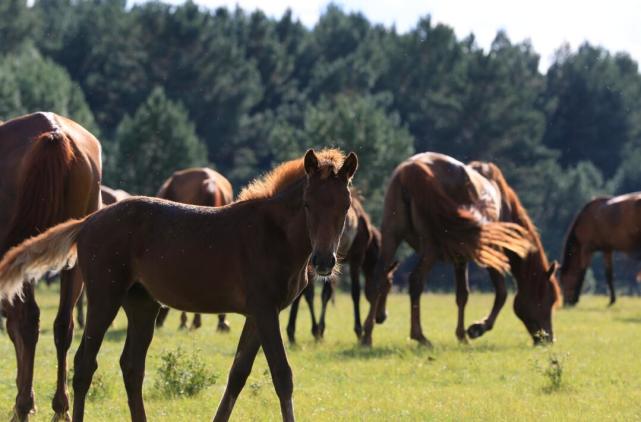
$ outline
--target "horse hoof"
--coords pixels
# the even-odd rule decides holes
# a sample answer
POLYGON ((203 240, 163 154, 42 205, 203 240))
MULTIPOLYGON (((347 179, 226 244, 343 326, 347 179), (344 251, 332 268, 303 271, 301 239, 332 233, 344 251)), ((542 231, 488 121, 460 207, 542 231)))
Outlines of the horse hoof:
POLYGON ((482 336, 485 332, 486 331, 484 325, 480 323, 475 323, 471 325, 470 325, 467 330, 467 334, 470 339, 475 339, 482 336))
POLYGON ((52 422, 57 422, 62 421, 67 422, 71 422, 71 417, 69 411, 64 411, 66 412, 55 413, 52 419, 52 422))
POLYGON ((227 321, 225 321, 220 323, 219 323, 217 327, 217 332, 223 333, 227 333, 230 332, 231 327, 227 321))
POLYGON ((382 324, 386 321, 387 317, 387 312, 386 312, 382 315, 377 315, 375 319, 376 323, 378 324, 382 324))
POLYGON ((360 344, 362 347, 371 348, 372 346, 372 338, 369 336, 363 336, 360 340, 360 344))
POLYGON ((357 339, 359 339, 360 340, 362 336, 362 328, 360 327, 355 327, 354 329, 355 335, 356 333, 357 339))
POLYGON ((15 407, 14 407, 10 421, 11 422, 28 422, 29 420, 29 415, 31 415, 35 414, 37 410, 35 406, 30 410, 30 411, 25 414, 20 414, 17 408, 15 407))

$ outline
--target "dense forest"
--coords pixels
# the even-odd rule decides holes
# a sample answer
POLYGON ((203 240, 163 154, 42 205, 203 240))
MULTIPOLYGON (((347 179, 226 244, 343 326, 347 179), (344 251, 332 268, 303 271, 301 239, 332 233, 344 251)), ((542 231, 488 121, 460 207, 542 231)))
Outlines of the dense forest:
MULTIPOLYGON (((396 164, 415 152, 431 150, 447 153, 461 160, 492 160, 501 166, 540 229, 549 255, 558 258, 566 228, 576 211, 593 196, 641 190, 641 78, 637 63, 626 53, 616 53, 585 43, 575 51, 561 45, 545 75, 539 71, 539 56, 528 42, 513 43, 505 32, 498 32, 489 50, 480 49, 473 34, 459 40, 450 26, 433 23, 429 16, 421 17, 407 34, 368 21, 366 16, 329 5, 313 28, 307 28, 288 13, 277 19, 240 9, 205 9, 190 2, 178 7, 155 1, 127 8, 126 0, 1 0, 0 5, 0 121, 38 110, 50 110, 73 118, 95 133, 104 145, 105 183, 134 193, 154 194, 165 178, 178 168, 207 164, 224 173, 238 189, 249 180, 283 160, 297 156, 309 147, 334 146, 358 152, 362 163, 355 182, 367 200, 366 207, 378 222, 386 179, 396 164)), ((629 262, 619 271, 631 272, 633 265, 629 262)))

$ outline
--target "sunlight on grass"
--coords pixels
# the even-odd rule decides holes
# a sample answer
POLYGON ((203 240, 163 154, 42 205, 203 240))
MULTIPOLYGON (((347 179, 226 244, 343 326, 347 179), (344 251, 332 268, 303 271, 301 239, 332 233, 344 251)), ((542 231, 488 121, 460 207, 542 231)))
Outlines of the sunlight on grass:
MULTIPOLYGON (((352 330, 351 298, 341 293, 329 310, 326 340, 316 343, 310 334, 308 312, 299 312, 297 346, 287 348, 295 379, 295 410, 299 420, 327 421, 348 420, 632 420, 641 419, 641 338, 638 334, 641 323, 641 299, 624 297, 610 310, 604 297, 584 297, 575 309, 557 311, 555 321, 556 345, 534 348, 524 328, 507 305, 503 311, 494 330, 467 346, 459 345, 455 338, 456 309, 453 295, 423 295, 423 328, 435 347, 429 351, 409 340, 409 300, 404 294, 390 297, 388 321, 374 330, 374 347, 366 350, 358 346, 352 330)), ((163 329, 158 330, 149 351, 145 384, 146 409, 150 420, 211 420, 223 391, 243 321, 241 316, 230 316, 233 331, 229 334, 216 334, 216 316, 204 316, 203 328, 195 332, 177 330, 179 312, 172 312, 163 329), (220 375, 217 381, 195 396, 170 399, 154 392, 162 355, 180 348, 191 353, 195 349, 208 369, 220 375)), ((98 359, 99 391, 87 403, 86 420, 128 420, 129 414, 118 361, 124 342, 126 320, 121 313, 106 337, 98 359)), ((51 328, 57 305, 57 291, 40 286, 37 297, 42 307, 41 334, 37 353, 35 390, 39 412, 32 420, 47 421, 51 418, 50 402, 54 391, 56 362, 51 328)), ((264 356, 260 353, 233 415, 232 420, 280 420, 279 408, 264 356)), ((13 347, 6 334, 0 334, 0 354, 4 357, 0 372, 0 415, 9 414, 15 396, 15 363, 13 347)), ((493 296, 472 293, 466 316, 468 324, 483 317, 490 310, 493 296)), ((81 332, 77 332, 68 358, 71 363, 81 332)), ((288 312, 281 315, 283 333, 288 312)))

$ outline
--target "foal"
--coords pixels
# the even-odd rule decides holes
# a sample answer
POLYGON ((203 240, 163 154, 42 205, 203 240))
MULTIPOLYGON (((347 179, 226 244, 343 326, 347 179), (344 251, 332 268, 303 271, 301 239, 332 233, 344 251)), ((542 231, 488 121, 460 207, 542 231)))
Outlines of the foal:
POLYGON ((152 198, 131 198, 105 208, 83 219, 60 224, 10 250, 0 263, 0 295, 12 299, 21 291, 25 277, 31 280, 48 269, 78 266, 86 282, 88 306, 86 326, 75 359, 73 421, 83 421, 85 398, 97 366, 96 357, 107 329, 122 305, 129 321, 127 336, 120 362, 126 387, 132 421, 146 421, 142 392, 146 354, 153 335, 155 320, 161 303, 188 312, 220 313, 235 312, 247 316, 226 389, 214 420, 227 421, 249 374, 259 347, 263 347, 281 406, 283 420, 293 421, 293 381, 279 329, 278 312, 288 306, 306 285, 308 263, 322 277, 331 276, 336 262, 336 252, 351 199, 349 185, 357 166, 357 156, 351 152, 346 158, 338 150, 324 150, 317 154, 310 150, 304 158, 285 163, 260 180, 255 181, 241 193, 239 202, 220 208, 191 206, 152 198))

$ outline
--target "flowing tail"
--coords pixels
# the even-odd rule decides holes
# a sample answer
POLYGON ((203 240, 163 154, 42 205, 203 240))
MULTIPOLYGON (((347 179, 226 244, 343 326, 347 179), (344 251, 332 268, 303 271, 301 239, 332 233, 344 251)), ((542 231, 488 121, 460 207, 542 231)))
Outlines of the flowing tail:
POLYGON ((402 183, 406 190, 411 193, 410 208, 414 217, 428 216, 428 221, 423 221, 428 227, 433 236, 433 240, 447 258, 472 260, 485 267, 491 267, 503 273, 510 271, 510 262, 505 250, 510 251, 522 257, 526 256, 534 247, 526 229, 515 223, 499 222, 484 223, 480 216, 469 210, 461 207, 446 193, 436 179, 429 167, 423 163, 416 161, 406 167, 402 177, 408 179, 402 183))
POLYGON ((34 142, 33 146, 24 159, 24 164, 22 168, 22 176, 15 214, 4 243, 0 247, 0 256, 11 247, 34 235, 43 231, 65 220, 65 188, 67 176, 75 158, 74 151, 70 140, 60 129, 41 134, 34 142))
POLYGON ((77 255, 76 241, 86 219, 86 218, 78 220, 70 220, 53 227, 41 234, 31 238, 12 248, 6 253, 0 262, 0 299, 6 299, 11 303, 16 296, 21 296, 23 284, 27 282, 33 282, 39 279, 48 271, 59 271, 66 268, 75 267, 77 255))

